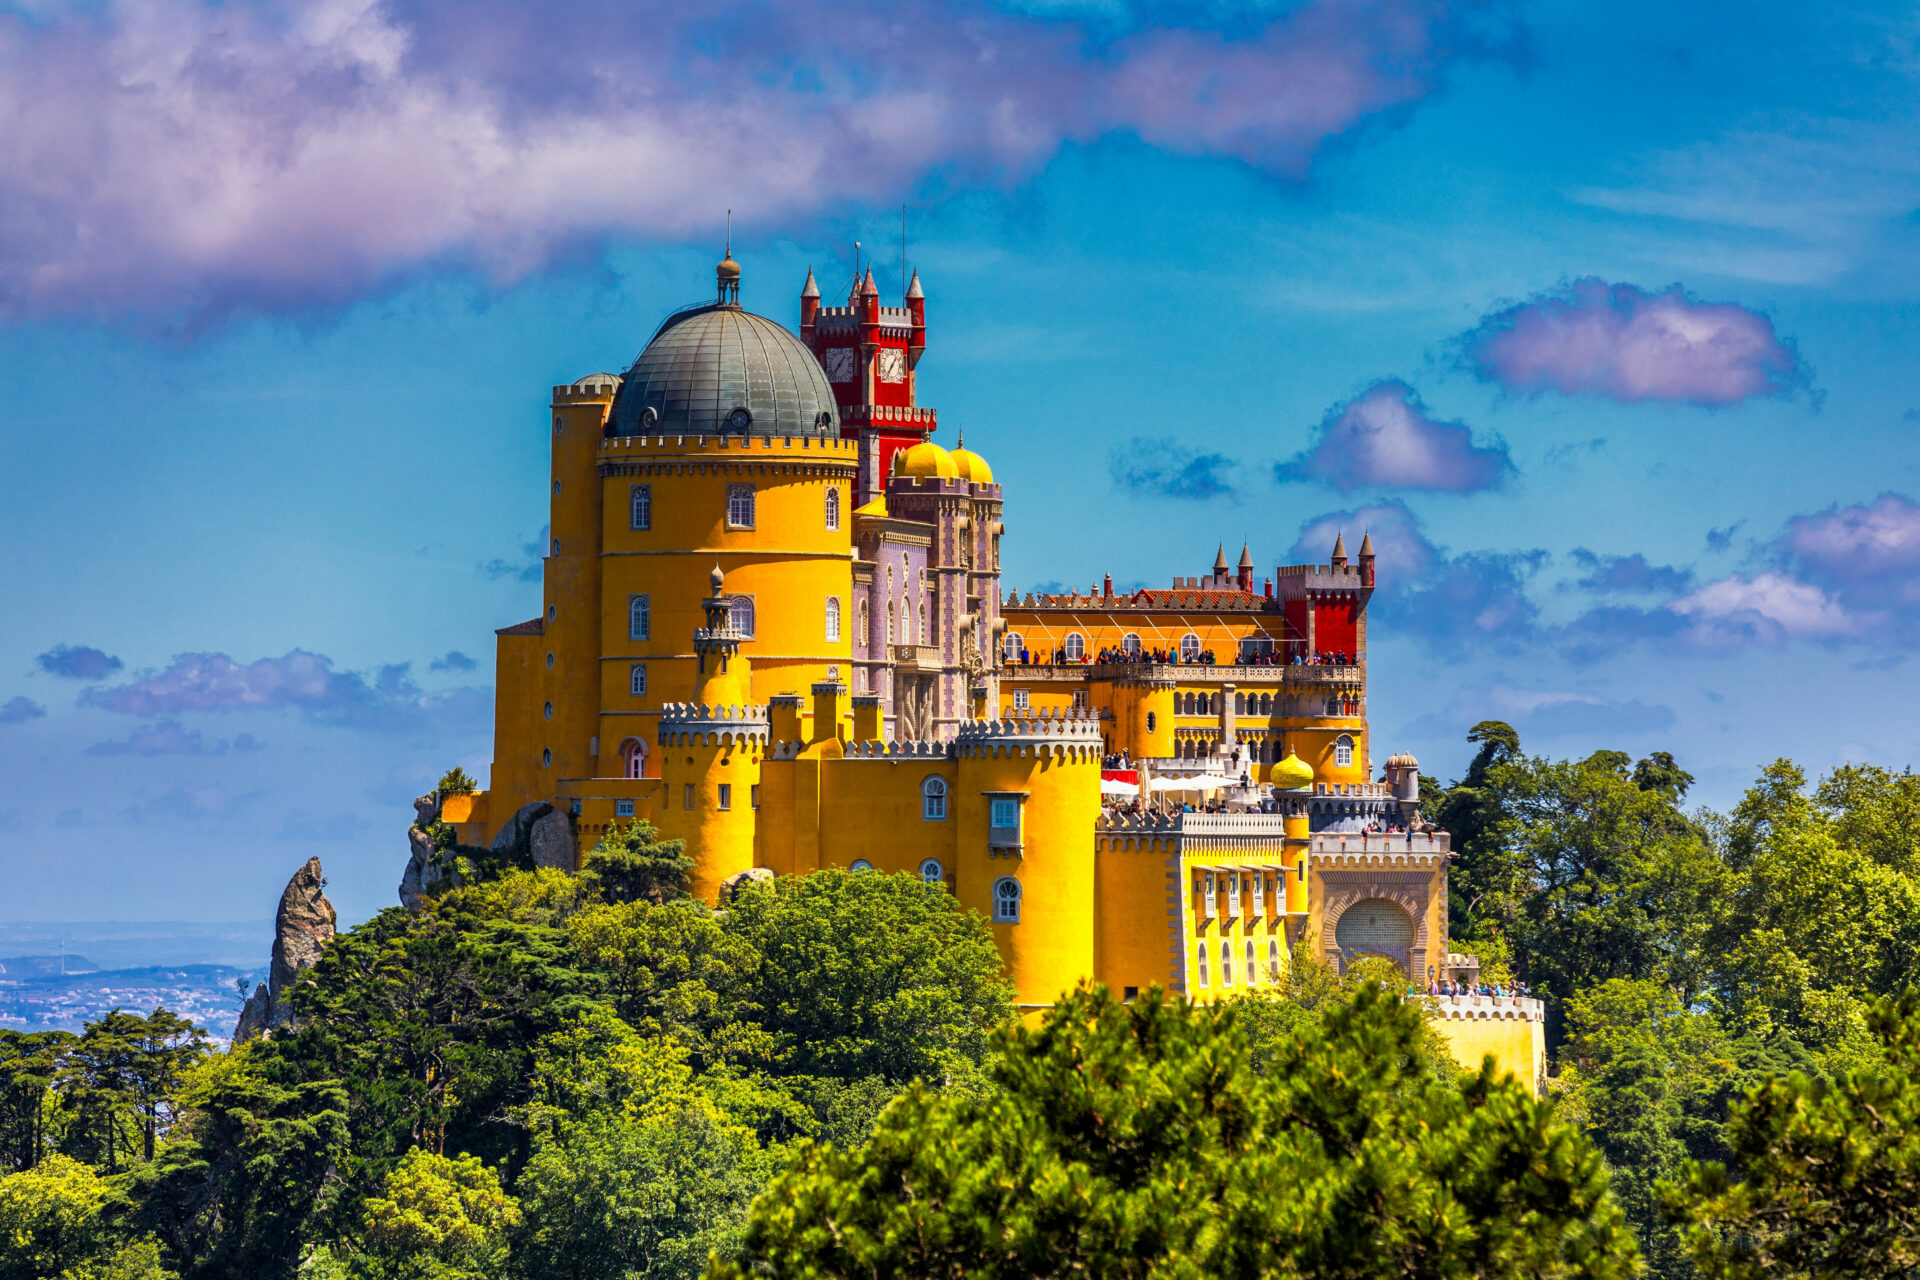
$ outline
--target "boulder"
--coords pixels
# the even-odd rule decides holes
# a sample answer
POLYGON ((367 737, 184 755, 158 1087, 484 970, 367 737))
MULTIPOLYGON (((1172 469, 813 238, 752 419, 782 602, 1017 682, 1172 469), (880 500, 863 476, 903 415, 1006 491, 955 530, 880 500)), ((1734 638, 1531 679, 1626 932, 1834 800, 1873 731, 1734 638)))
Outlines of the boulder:
POLYGON ((727 878, 720 884, 718 898, 721 905, 730 905, 741 890, 749 885, 771 881, 776 877, 772 868, 757 866, 743 870, 727 878))
POLYGON ((458 885, 457 874, 442 863, 431 835, 424 828, 438 819, 441 798, 435 793, 429 793, 415 799, 416 823, 409 831, 410 856, 398 892, 401 903, 406 909, 417 911, 423 907, 425 900, 458 885))
POLYGON ((491 846, 492 852, 505 855, 509 865, 559 868, 570 872, 577 868, 577 852, 571 822, 566 815, 547 802, 534 802, 524 806, 504 825, 491 846))
POLYGON ((267 984, 260 982, 245 1003, 236 1026, 234 1037, 236 1043, 262 1034, 269 1029, 271 1006, 271 997, 267 984))

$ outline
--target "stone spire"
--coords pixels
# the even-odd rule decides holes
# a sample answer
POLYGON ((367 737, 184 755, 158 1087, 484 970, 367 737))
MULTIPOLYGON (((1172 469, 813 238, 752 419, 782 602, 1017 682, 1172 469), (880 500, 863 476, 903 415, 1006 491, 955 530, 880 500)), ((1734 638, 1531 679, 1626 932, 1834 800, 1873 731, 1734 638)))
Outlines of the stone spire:
POLYGON ((1344 545, 1343 534, 1337 534, 1330 562, 1333 567, 1345 567, 1349 561, 1344 545))
POLYGON ((809 266, 805 283, 801 295, 803 299, 809 298, 818 299, 821 295, 814 274, 809 266))
POLYGON ((1230 569, 1224 551, 1224 544, 1220 544, 1212 571, 1216 577, 1225 576, 1230 569))
POLYGON ((909 301, 924 298, 916 267, 912 273, 911 280, 905 296, 909 301))

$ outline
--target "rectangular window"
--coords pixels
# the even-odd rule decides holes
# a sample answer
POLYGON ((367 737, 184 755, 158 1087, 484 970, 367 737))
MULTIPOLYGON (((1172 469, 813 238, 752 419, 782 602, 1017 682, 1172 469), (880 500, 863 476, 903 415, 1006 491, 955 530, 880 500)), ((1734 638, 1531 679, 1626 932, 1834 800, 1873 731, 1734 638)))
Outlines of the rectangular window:
POLYGON ((1018 710, 1029 710, 1029 691, 1025 689, 1015 689, 1013 693, 1013 707, 1018 710))
POLYGON ((730 528, 753 528, 755 521, 755 487, 751 484, 729 484, 727 495, 727 523, 730 528))
POLYGON ((647 669, 645 664, 633 664, 630 669, 630 695, 636 697, 644 697, 647 692, 647 669))
POLYGON ((633 484, 630 490, 630 527, 635 530, 651 530, 651 484, 633 484))
POLYGON ((1074 709, 1083 710, 1088 707, 1088 692, 1084 690, 1075 690, 1072 695, 1072 705, 1074 709))
POLYGON ((1017 796, 1002 796, 989 796, 989 848, 1019 850, 1022 844, 1021 821, 1021 798, 1017 796))
POLYGON ((617 800, 616 805, 616 815, 622 817, 633 817, 635 810, 635 802, 631 800, 617 800))
POLYGON ((1015 798, 993 798, 991 805, 991 824, 997 828, 1017 828, 1019 819, 1019 804, 1015 798))
POLYGON ((754 784, 750 786, 750 807, 757 810, 760 806, 760 784, 754 784))
POLYGON ((722 783, 718 785, 718 802, 717 807, 721 810, 731 810, 731 796, 732 784, 722 783))
POLYGON ((1204 890, 1205 912, 1208 917, 1214 917, 1217 912, 1217 902, 1215 876, 1211 873, 1205 873, 1203 877, 1204 883, 1204 890))
POLYGON ((694 801, 695 789, 693 783, 685 783, 683 787, 683 809, 691 810, 696 806, 694 801))
POLYGON ((1252 890, 1252 909, 1255 914, 1260 914, 1264 912, 1265 897, 1264 886, 1264 876, 1255 876, 1251 878, 1252 890))
POLYGON ((629 610, 629 638, 637 640, 650 639, 650 597, 645 594, 630 595, 629 610))
POLYGON ((1239 916, 1240 892, 1238 872, 1229 872, 1227 878, 1227 917, 1232 918, 1239 916))

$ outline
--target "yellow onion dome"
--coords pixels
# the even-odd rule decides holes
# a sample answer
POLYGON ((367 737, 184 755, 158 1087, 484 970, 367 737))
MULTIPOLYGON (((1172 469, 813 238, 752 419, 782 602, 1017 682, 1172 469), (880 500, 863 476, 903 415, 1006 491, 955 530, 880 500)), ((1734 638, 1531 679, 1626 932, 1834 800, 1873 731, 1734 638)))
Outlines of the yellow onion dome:
POLYGON ((976 453, 962 448, 953 452, 952 456, 960 477, 979 484, 994 484, 992 471, 985 460, 976 453))
POLYGON ((942 447, 930 441, 924 441, 906 450, 899 466, 898 474, 912 477, 946 479, 957 478, 960 474, 953 455, 942 447))
POLYGON ((1305 790, 1311 788, 1315 779, 1314 769, 1295 754, 1290 754, 1284 759, 1271 767, 1270 780, 1277 790, 1305 790))

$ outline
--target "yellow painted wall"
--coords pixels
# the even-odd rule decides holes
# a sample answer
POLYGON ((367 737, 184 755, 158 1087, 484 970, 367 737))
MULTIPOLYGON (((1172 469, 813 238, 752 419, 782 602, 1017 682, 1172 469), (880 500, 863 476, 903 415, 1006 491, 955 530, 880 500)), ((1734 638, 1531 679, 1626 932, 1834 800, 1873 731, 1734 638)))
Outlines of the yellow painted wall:
POLYGON ((1129 987, 1144 990, 1155 983, 1172 991, 1178 979, 1176 930, 1179 908, 1179 867, 1170 839, 1147 837, 1108 837, 1098 841, 1095 890, 1096 922, 1094 976, 1119 996, 1129 987))
POLYGON ((1445 1039, 1450 1053, 1464 1067, 1477 1071, 1486 1055, 1492 1054, 1498 1072, 1511 1074, 1537 1095, 1544 1084, 1547 1065, 1543 1020, 1510 1018, 1468 1018, 1449 1016, 1437 1016, 1429 1019, 1445 1039))

